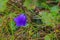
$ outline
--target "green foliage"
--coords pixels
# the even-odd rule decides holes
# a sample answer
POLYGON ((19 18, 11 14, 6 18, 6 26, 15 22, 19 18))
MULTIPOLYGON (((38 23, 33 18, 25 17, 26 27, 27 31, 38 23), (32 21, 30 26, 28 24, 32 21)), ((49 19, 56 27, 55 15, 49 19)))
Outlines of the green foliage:
POLYGON ((48 5, 44 2, 46 2, 46 0, 42 1, 44 0, 28 0, 30 1, 26 0, 24 2, 24 6, 29 10, 34 9, 34 7, 41 7, 48 8, 48 5))
POLYGON ((15 40, 13 39, 15 38, 13 34, 10 39, 11 40, 15 40))
MULTIPOLYGON (((60 24, 60 14, 59 14, 59 11, 60 11, 59 7, 58 6, 57 2, 59 2, 60 0, 53 0, 55 2, 56 1, 56 3, 57 5, 54 4, 54 3, 52 3, 50 4, 50 3, 46 3, 47 0, 23 0, 22 2, 18 2, 18 0, 9 0, 9 1, 8 0, 0 0, 0 25, 1 27, 0 27, 0 40, 2 39, 2 40, 19 40, 21 38, 21 40, 24 40, 24 39, 29 40, 30 39, 30 40, 40 40, 41 37, 44 36, 46 37, 44 38, 45 40, 57 40, 55 39, 56 38, 56 34, 55 34, 56 33, 55 30, 53 30, 54 28, 53 28, 55 26, 58 26, 54 24, 60 24), (14 22, 14 18, 19 15, 20 13, 24 13, 26 11, 25 15, 28 12, 27 17, 28 18, 27 21, 28 21, 27 24, 25 27, 16 27, 15 22, 14 22), (34 19, 34 23, 33 20, 32 20, 33 18, 32 18, 33 16, 37 16, 36 19, 34 19), (26 7, 27 8, 27 10, 25 9, 25 10, 23 10, 24 9, 23 7, 26 7), (22 3, 23 5, 20 6, 19 4, 22 3), (28 16, 28 14, 30 15, 30 12, 31 12, 31 16, 28 16), (52 28, 49 28, 49 26, 52 26, 52 28), (7 2, 9 3, 9 5, 7 5, 7 2), (47 32, 50 32, 50 34, 47 33, 47 32), (27 10, 30 10, 30 11, 27 11, 27 10), (38 15, 35 15, 37 13, 38 15), (39 13, 42 13, 39 15, 39 13), (42 20, 42 23, 41 23, 41 20, 42 20), (51 33, 51 32, 54 32, 54 33, 51 33), (36 10, 35 8, 37 8, 36 10), (48 26, 47 28, 46 26, 48 26), (46 28, 46 30, 44 28, 46 28), (22 6, 24 6, 22 7, 22 6), (8 8, 6 9, 6 8, 8 8), (34 9, 32 10, 32 9, 34 9), (47 10, 47 9, 49 9, 47 10), (30 21, 32 21, 30 22, 30 21), (46 30, 48 30, 46 31, 46 30), (55 6, 54 5, 55 5, 55 6), (6 10, 6 11, 5 11, 6 10), (37 12, 38 12, 38 13, 37 12), (31 19, 30 18, 31 18, 31 19), (51 31, 51 32, 50 32, 51 31), (42 35, 41 35, 42 34, 42 35), (47 35, 46 34, 47 34, 47 35), (46 36, 45 35, 46 35, 46 36), (30 39, 31 38, 31 39, 30 39)), ((55 29, 57 29, 55 28, 55 29)), ((50 0, 51 1, 51 0, 50 0)), ((59 34, 59 33, 58 33, 59 34)))
POLYGON ((10 24, 10 26, 12 30, 12 31, 16 30, 16 28, 15 24, 13 20, 11 20, 9 26, 10 24))
POLYGON ((45 40, 50 40, 50 39, 49 35, 46 35, 45 38, 45 40))
POLYGON ((52 15, 48 14, 50 13, 44 12, 42 14, 41 20, 42 18, 43 23, 47 25, 52 25, 51 21, 53 21, 51 19, 52 15))
POLYGON ((47 5, 47 3, 42 2, 41 4, 42 8, 49 9, 51 8, 47 5))
POLYGON ((26 9, 31 9, 32 0, 25 0, 24 2, 24 6, 28 8, 26 9))
POLYGON ((16 16, 15 15, 14 13, 10 13, 10 15, 7 15, 10 17, 10 21, 8 22, 9 24, 10 29, 9 27, 11 34, 14 34, 15 30, 16 32, 17 27, 15 25, 14 19, 12 19, 16 16), (11 14, 12 14, 12 15, 11 16, 11 14), (12 18, 12 16, 13 16, 13 17, 12 18))
POLYGON ((6 4, 8 1, 9 0, 0 0, 0 12, 3 12, 6 8, 7 7, 6 4))
POLYGON ((56 40, 56 35, 54 33, 50 33, 52 34, 49 34, 45 36, 45 40, 56 40))
POLYGON ((39 0, 34 0, 33 3, 35 6, 40 7, 40 6, 42 2, 39 0))
POLYGON ((58 6, 55 6, 51 8, 50 13, 46 12, 42 12, 41 15, 42 17, 41 18, 44 24, 52 26, 56 24, 58 22, 57 19, 58 14, 59 10, 58 6))
POLYGON ((0 26, 2 22, 2 18, 0 18, 0 26))
POLYGON ((50 8, 50 12, 55 14, 59 12, 59 7, 58 6, 54 6, 50 8))
POLYGON ((60 0, 55 0, 56 2, 60 2, 60 0))

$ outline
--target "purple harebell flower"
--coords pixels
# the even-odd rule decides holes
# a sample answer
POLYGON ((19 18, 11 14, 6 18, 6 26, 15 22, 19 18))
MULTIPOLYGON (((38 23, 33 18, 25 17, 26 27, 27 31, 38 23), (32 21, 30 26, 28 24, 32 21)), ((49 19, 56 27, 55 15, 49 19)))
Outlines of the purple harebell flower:
POLYGON ((15 22, 17 27, 19 27, 26 26, 27 22, 27 16, 25 14, 21 14, 15 18, 14 19, 15 22))

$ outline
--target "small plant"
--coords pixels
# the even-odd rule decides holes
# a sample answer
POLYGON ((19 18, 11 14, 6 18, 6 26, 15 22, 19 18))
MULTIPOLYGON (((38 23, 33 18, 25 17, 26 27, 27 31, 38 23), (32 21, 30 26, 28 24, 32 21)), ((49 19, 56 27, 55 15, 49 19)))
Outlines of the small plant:
POLYGON ((46 11, 41 13, 41 18, 44 24, 48 25, 49 26, 53 26, 58 22, 57 19, 58 14, 59 10, 60 9, 56 6, 55 6, 50 9, 50 13, 46 12, 46 11))
POLYGON ((52 33, 50 34, 49 34, 45 36, 45 40, 58 40, 56 38, 56 34, 52 33))

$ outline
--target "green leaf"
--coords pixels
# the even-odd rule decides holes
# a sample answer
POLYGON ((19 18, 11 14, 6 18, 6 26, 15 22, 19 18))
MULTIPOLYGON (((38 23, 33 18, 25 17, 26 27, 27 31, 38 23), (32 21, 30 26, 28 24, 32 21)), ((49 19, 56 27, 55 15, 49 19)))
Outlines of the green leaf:
POLYGON ((15 38, 13 34, 10 39, 10 40, 14 40, 15 38))
POLYGON ((14 21, 12 20, 10 20, 9 25, 10 29, 9 27, 10 31, 10 33, 13 35, 17 28, 15 25, 14 21))
POLYGON ((0 17, 0 25, 2 23, 2 19, 0 17))
POLYGON ((50 39, 49 35, 46 35, 45 38, 45 40, 50 40, 50 39))
POLYGON ((46 9, 50 9, 50 8, 47 4, 43 2, 42 4, 41 2, 41 6, 46 9))
POLYGON ((28 8, 26 9, 31 9, 32 0, 25 0, 24 2, 24 6, 28 8))
POLYGON ((53 26, 54 27, 55 23, 56 25, 57 19, 58 14, 56 12, 54 15, 54 13, 42 12, 41 14, 41 18, 43 23, 48 26, 53 26))
POLYGON ((16 28, 15 24, 13 20, 11 20, 9 26, 10 24, 10 26, 12 30, 12 31, 16 30, 16 28))
POLYGON ((56 2, 60 2, 60 0, 55 0, 56 2))
POLYGON ((0 26, 2 26, 2 22, 3 22, 2 18, 0 18, 0 26))
POLYGON ((50 12, 55 14, 56 13, 60 12, 59 11, 59 7, 57 6, 53 6, 52 8, 51 6, 50 12))
POLYGON ((49 34, 45 36, 45 40, 56 40, 56 34, 52 33, 50 34, 49 34))
POLYGON ((34 0, 33 2, 35 6, 39 7, 41 5, 41 1, 39 0, 34 0))
POLYGON ((50 13, 44 12, 42 13, 42 17, 41 17, 44 24, 48 25, 52 25, 51 21, 50 23, 51 19, 51 15, 48 14, 50 13))
POLYGON ((3 12, 6 8, 7 7, 6 4, 8 1, 9 0, 0 0, 0 12, 3 12))

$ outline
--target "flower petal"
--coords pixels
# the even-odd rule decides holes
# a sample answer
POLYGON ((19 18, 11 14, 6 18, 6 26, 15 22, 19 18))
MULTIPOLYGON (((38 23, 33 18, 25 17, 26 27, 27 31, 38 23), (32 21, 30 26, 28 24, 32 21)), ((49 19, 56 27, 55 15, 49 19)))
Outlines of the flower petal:
POLYGON ((27 16, 23 14, 21 14, 15 18, 14 19, 14 20, 16 24, 16 26, 19 26, 17 27, 22 26, 26 26, 27 22, 27 16))

